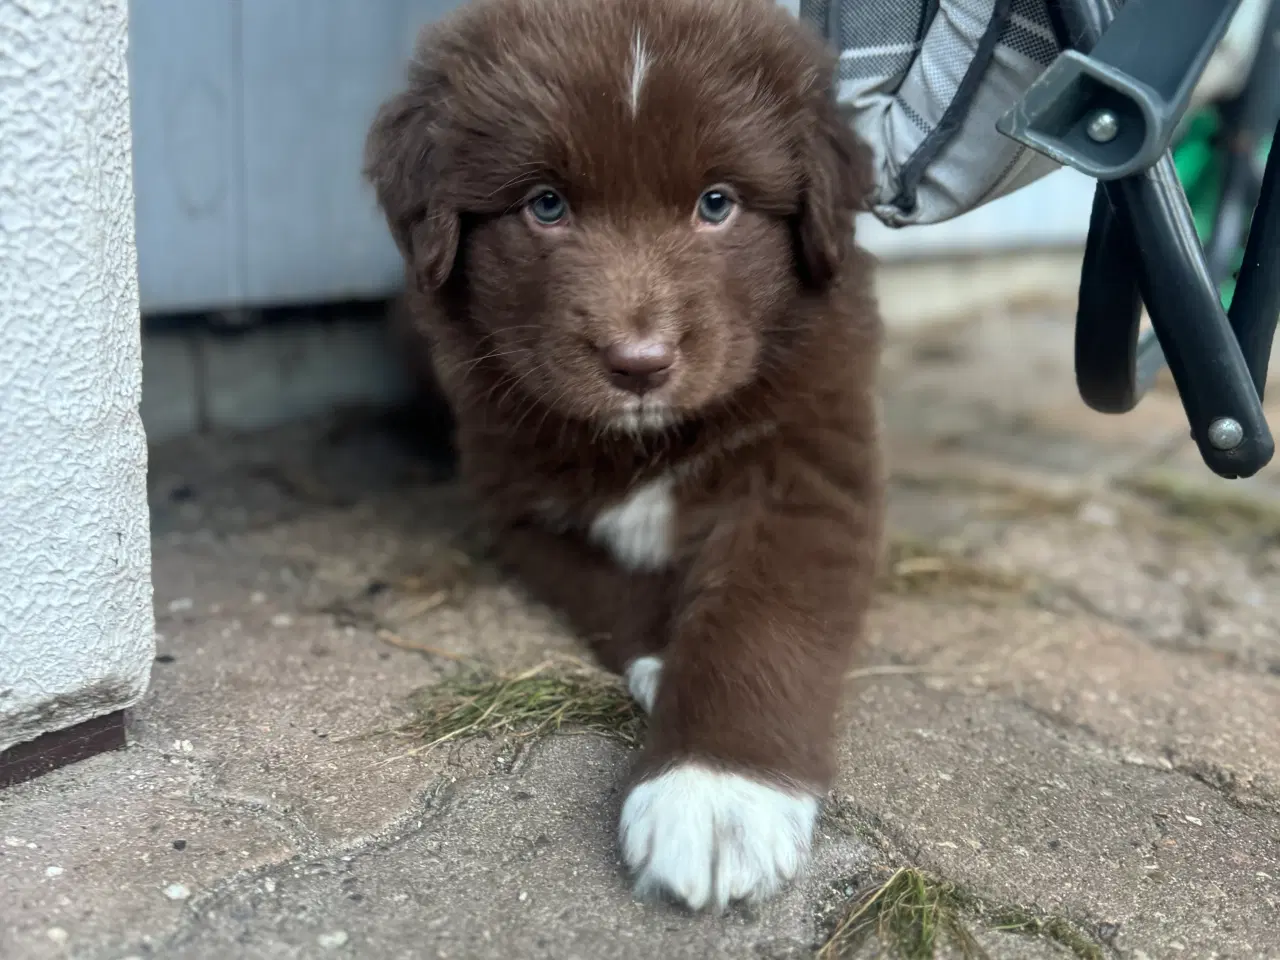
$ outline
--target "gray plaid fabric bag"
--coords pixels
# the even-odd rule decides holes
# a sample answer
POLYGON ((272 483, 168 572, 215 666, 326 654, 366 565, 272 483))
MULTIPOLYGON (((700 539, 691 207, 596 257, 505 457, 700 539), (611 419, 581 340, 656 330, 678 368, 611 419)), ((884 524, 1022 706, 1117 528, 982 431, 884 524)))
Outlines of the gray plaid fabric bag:
MULTIPOLYGON (((874 151, 878 187, 873 211, 888 226, 935 223, 954 217, 1022 187, 1057 169, 1055 162, 997 133, 995 123, 1060 53, 1048 13, 1050 0, 798 0, 798 13, 840 52, 839 96, 852 124, 874 151)), ((1267 0, 1242 0, 1224 39, 1215 52, 1192 97, 1192 105, 1232 95, 1244 80, 1258 48, 1268 7, 1267 0)), ((1125 0, 1110 0, 1118 10, 1125 0)))
POLYGON ((1015 190, 1058 168, 1054 162, 998 133, 994 125, 1059 53, 1044 0, 800 0, 799 11, 840 52, 839 97, 855 129, 873 147, 878 186, 873 209, 876 216, 891 227, 944 221, 1015 190))

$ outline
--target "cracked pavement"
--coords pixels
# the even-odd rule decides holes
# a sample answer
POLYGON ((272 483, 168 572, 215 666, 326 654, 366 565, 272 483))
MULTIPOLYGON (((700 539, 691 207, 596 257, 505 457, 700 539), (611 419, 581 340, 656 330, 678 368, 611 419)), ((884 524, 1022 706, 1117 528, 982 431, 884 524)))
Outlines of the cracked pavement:
MULTIPOLYGON (((475 540, 462 499, 440 467, 409 448, 382 419, 353 415, 256 436, 176 439, 152 451, 154 559, 159 645, 150 694, 131 716, 129 746, 0 793, 0 957, 127 957, 790 958, 811 956, 832 901, 892 865, 917 864, 990 901, 1068 918, 1113 957, 1280 958, 1280 519, 1280 473, 1227 485, 1200 467, 1174 394, 1162 387, 1125 418, 1105 418, 1087 411, 1073 392, 1069 307, 1026 303, 1017 309, 905 328, 891 335, 884 383, 894 471, 891 536, 991 575, 986 585, 913 580, 911 568, 878 600, 864 661, 849 689, 842 763, 810 871, 786 896, 758 910, 695 918, 630 899, 613 840, 626 749, 591 735, 558 735, 533 744, 483 739, 420 753, 394 734, 412 692, 456 671, 458 654, 513 670, 582 650, 552 617, 470 555, 475 540), (1205 495, 1195 516, 1134 483, 1157 469, 1205 495), (1234 529, 1219 522, 1241 495, 1262 506, 1234 529)), ((994 958, 1069 956, 1056 943, 983 932, 982 943, 994 958)))

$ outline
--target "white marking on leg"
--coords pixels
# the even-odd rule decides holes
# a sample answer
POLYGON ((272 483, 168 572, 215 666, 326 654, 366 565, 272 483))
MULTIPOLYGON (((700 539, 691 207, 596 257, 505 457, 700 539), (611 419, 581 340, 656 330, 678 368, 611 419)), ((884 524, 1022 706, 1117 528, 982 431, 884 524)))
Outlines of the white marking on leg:
POLYGON ((806 793, 793 792, 740 775, 688 762, 634 787, 622 808, 619 831, 623 860, 632 872, 637 893, 644 896, 662 892, 673 896, 696 911, 711 905, 720 910, 736 899, 758 901, 768 898, 796 876, 808 858, 818 810, 818 799, 806 793))
POLYGON ((672 557, 676 506, 671 478, 665 475, 631 490, 623 501, 601 511, 591 523, 590 536, 593 541, 609 550, 618 564, 634 572, 661 570, 669 564, 672 557))
POLYGON ((645 656, 633 661, 627 669, 625 678, 630 694, 646 713, 652 713, 658 690, 663 664, 662 658, 655 656, 645 656))
POLYGON ((636 34, 633 41, 631 72, 629 86, 629 106, 633 116, 637 113, 640 94, 648 69, 652 62, 640 35, 636 34))

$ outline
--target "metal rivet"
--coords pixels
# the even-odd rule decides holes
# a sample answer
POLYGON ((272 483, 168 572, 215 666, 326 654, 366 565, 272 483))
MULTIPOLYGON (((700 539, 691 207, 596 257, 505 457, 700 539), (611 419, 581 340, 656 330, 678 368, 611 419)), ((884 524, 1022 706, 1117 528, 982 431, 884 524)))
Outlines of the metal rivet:
POLYGON ((1242 425, 1233 418, 1218 418, 1209 425, 1208 432, 1208 438, 1210 445, 1219 450, 1226 451, 1234 449, 1242 443, 1244 438, 1244 431, 1242 425))
POLYGON ((1098 143, 1108 143, 1117 136, 1119 129, 1119 121, 1114 113, 1106 109, 1097 111, 1089 118, 1086 128, 1086 133, 1091 140, 1098 143))

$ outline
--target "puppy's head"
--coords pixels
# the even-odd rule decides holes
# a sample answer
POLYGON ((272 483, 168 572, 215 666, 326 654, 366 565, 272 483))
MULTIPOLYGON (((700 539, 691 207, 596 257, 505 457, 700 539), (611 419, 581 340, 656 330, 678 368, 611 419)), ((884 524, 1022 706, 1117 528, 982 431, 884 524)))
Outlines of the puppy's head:
POLYGON ((722 401, 768 369, 771 350, 794 333, 797 300, 822 295, 839 277, 852 251, 852 216, 864 201, 870 171, 864 150, 841 120, 832 95, 833 62, 815 35, 770 0, 478 0, 423 33, 406 88, 380 110, 367 143, 366 171, 418 288, 440 300, 447 320, 473 329, 475 348, 532 396, 567 416, 627 428, 660 428, 722 401))

